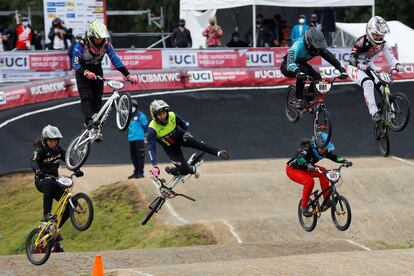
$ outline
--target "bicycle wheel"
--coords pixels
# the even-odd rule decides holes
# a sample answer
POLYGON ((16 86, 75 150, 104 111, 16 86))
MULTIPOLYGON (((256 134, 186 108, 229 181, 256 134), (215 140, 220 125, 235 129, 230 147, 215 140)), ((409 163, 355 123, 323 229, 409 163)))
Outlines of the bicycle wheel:
POLYGON ((390 129, 396 132, 402 131, 407 125, 410 117, 410 104, 408 99, 406 95, 400 92, 398 92, 393 94, 390 98, 390 109, 389 113, 390 119, 390 129))
POLYGON ((26 254, 28 258, 31 263, 38 266, 43 264, 47 261, 50 256, 52 247, 52 241, 50 240, 44 242, 40 244, 36 247, 35 242, 40 232, 40 228, 35 228, 35 229, 31 231, 27 238, 26 243, 26 254))
POLYGON ((296 87, 291 85, 288 88, 287 98, 285 111, 287 118, 289 121, 289 122, 293 123, 297 122, 300 118, 299 112, 298 112, 296 108, 291 105, 290 102, 295 98, 296 92, 296 87))
POLYGON ((390 151, 390 143, 388 135, 387 127, 383 125, 383 122, 377 122, 375 128, 375 135, 377 142, 379 151, 382 156, 386 157, 389 155, 390 151))
MULTIPOLYGON (((305 231, 310 232, 314 230, 317 224, 317 216, 315 215, 311 217, 306 217, 302 215, 301 208, 301 201, 303 200, 300 200, 298 206, 298 213, 299 221, 302 227, 305 231)), ((310 211, 313 211, 313 206, 311 206, 309 207, 310 211)))
POLYGON ((315 141, 318 147, 322 147, 326 146, 330 142, 332 133, 332 125, 330 121, 330 118, 328 110, 323 106, 319 106, 319 107, 316 112, 313 125, 314 135, 316 138, 318 132, 322 132, 326 134, 328 138, 324 141, 319 141, 319 139, 316 139, 315 141))
POLYGON ((81 167, 86 161, 88 157, 90 150, 90 143, 88 135, 87 135, 82 132, 80 135, 75 137, 70 143, 66 151, 65 162, 68 169, 73 171, 81 167))
POLYGON ((117 126, 120 131, 123 131, 127 129, 132 116, 132 109, 131 98, 128 92, 127 94, 122 95, 119 99, 115 104, 116 114, 116 122, 117 126))
POLYGON ((141 224, 144 225, 148 222, 155 212, 159 212, 157 211, 161 208, 165 201, 165 198, 159 196, 150 204, 149 209, 141 224))
POLYGON ((333 201, 333 205, 331 208, 331 213, 332 219, 337 229, 341 231, 344 231, 348 229, 351 223, 352 216, 351 209, 349 203, 346 198, 340 195, 335 196, 335 197, 333 201))
POLYGON ((69 207, 69 211, 71 222, 75 228, 79 231, 83 231, 87 230, 90 226, 93 220, 94 211, 92 201, 85 193, 76 193, 71 199, 75 208, 69 207))

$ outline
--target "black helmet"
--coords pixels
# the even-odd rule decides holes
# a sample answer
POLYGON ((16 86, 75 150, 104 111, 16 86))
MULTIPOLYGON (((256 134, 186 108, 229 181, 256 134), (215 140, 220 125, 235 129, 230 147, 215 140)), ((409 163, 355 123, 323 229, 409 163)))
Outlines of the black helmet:
POLYGON ((327 48, 328 46, 327 44, 324 36, 320 29, 315 27, 310 27, 305 33, 304 38, 305 46, 308 50, 315 51, 321 50, 327 48))
POLYGON ((133 99, 131 101, 131 106, 137 108, 138 107, 138 103, 137 100, 133 99))

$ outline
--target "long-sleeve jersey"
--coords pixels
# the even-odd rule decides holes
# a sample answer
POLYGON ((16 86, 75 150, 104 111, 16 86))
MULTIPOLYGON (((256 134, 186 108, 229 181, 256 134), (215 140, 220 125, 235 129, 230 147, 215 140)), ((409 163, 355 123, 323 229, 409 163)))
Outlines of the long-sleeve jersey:
POLYGON ((72 69, 84 76, 85 69, 97 73, 95 68, 101 68, 101 64, 105 54, 107 54, 115 68, 119 71, 125 76, 129 76, 129 73, 125 66, 117 54, 113 46, 109 43, 108 43, 102 47, 106 47, 100 54, 96 56, 91 54, 89 50, 89 45, 81 39, 73 46, 71 62, 72 69))
POLYGON ((296 153, 294 157, 287 162, 287 164, 294 168, 306 170, 309 164, 313 165, 325 158, 327 158, 337 163, 342 163, 346 160, 344 158, 339 156, 332 152, 327 152, 326 154, 322 155, 317 151, 316 147, 312 147, 311 142, 305 142, 299 149, 296 153))
POLYGON ((151 161, 154 166, 157 165, 156 142, 160 144, 165 147, 176 145, 181 139, 180 135, 182 135, 181 130, 188 130, 189 126, 189 122, 182 120, 178 115, 173 112, 168 112, 168 123, 164 126, 158 123, 154 119, 150 123, 148 129, 147 139, 149 154, 151 161))
POLYGON ((297 64, 303 64, 310 60, 314 57, 319 55, 337 69, 340 70, 341 64, 335 57, 328 49, 323 49, 319 51, 316 51, 312 53, 309 53, 305 46, 304 38, 300 38, 290 48, 286 57, 287 59, 287 70, 290 71, 295 72, 300 69, 297 64))
POLYGON ((378 57, 381 52, 384 52, 386 58, 389 63, 394 67, 399 62, 393 55, 389 49, 389 45, 385 42, 379 46, 375 47, 371 44, 366 35, 363 35, 357 39, 352 49, 349 60, 350 65, 357 67, 360 64, 367 64, 371 66, 371 67, 375 67, 373 63, 378 57))
POLYGON ((39 170, 45 173, 45 174, 49 174, 54 176, 58 176, 58 170, 60 161, 65 159, 65 151, 59 146, 55 149, 51 149, 43 144, 39 144, 35 149, 32 156, 31 161, 31 167, 34 172, 36 172, 39 170))

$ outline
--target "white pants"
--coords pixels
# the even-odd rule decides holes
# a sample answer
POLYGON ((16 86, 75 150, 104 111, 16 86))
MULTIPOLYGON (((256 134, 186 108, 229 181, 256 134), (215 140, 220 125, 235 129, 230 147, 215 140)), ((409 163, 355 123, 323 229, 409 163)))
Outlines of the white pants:
POLYGON ((374 80, 369 77, 365 72, 355 67, 348 65, 347 72, 350 78, 357 84, 363 88, 364 95, 367 106, 369 110, 369 113, 372 115, 378 111, 378 108, 376 104, 374 90, 374 82, 377 83, 380 81, 374 76, 374 80))

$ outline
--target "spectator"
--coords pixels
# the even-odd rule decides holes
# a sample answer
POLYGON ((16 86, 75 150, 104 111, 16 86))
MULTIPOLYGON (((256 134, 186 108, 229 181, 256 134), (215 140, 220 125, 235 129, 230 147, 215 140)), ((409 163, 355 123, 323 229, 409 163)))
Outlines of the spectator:
POLYGON ((298 22, 298 24, 294 25, 291 35, 291 40, 292 46, 301 36, 302 38, 304 34, 309 28, 309 27, 306 23, 306 19, 305 15, 299 15, 298 22))
POLYGON ((134 170, 133 174, 128 177, 128 179, 137 178, 143 178, 144 176, 145 151, 144 144, 145 136, 147 132, 148 128, 148 122, 147 118, 145 114, 137 110, 138 104, 136 100, 132 100, 132 119, 129 126, 128 131, 128 138, 130 145, 130 154, 132 162, 133 162, 134 170))
POLYGON ((227 43, 227 47, 234 47, 239 48, 244 47, 248 47, 248 44, 244 41, 240 40, 240 34, 237 32, 233 32, 232 35, 232 37, 229 43, 227 43))
POLYGON ((218 25, 216 25, 216 21, 214 17, 209 18, 209 26, 205 28, 202 34, 202 35, 206 37, 206 41, 207 47, 217 47, 221 46, 220 38, 222 37, 223 33, 222 28, 218 25))
POLYGON ((31 27, 29 23, 29 18, 27 17, 23 17, 21 23, 19 23, 16 27, 16 36, 17 34, 16 48, 19 50, 29 50, 31 47, 31 43, 33 35, 33 32, 31 27))
POLYGON ((288 47, 290 44, 290 28, 285 20, 281 20, 280 24, 281 32, 280 30, 281 35, 280 44, 281 47, 288 47))
POLYGON ((186 23, 184 19, 180 19, 179 22, 179 27, 174 29, 172 35, 171 40, 172 38, 172 47, 177 48, 187 48, 187 47, 191 48, 192 46, 192 40, 190 31, 185 27, 185 23, 186 23))
POLYGON ((315 27, 319 29, 321 29, 321 25, 318 21, 318 17, 317 14, 313 13, 310 17, 310 27, 315 27))
POLYGON ((67 29, 64 25, 64 21, 59 18, 54 18, 52 22, 52 25, 49 32, 48 37, 51 41, 48 47, 50 49, 59 50, 68 49, 69 45, 68 41, 73 42, 74 40, 71 29, 67 29))
POLYGON ((322 20, 321 24, 322 28, 322 32, 324 33, 325 39, 329 47, 330 46, 332 45, 332 39, 331 32, 335 32, 336 30, 335 17, 334 9, 330 8, 325 7, 325 8, 322 15, 322 20))
MULTIPOLYGON (((256 17, 256 47, 270 47, 271 44, 272 46, 273 41, 273 37, 272 33, 267 27, 263 25, 263 17, 259 15, 259 16, 256 17)), ((247 36, 249 41, 249 46, 253 46, 253 30, 254 29, 250 28, 247 36)))
POLYGON ((277 47, 281 45, 282 41, 282 36, 283 38, 282 31, 282 18, 279 14, 275 14, 273 18, 273 22, 271 30, 272 31, 273 39, 273 45, 277 47))

